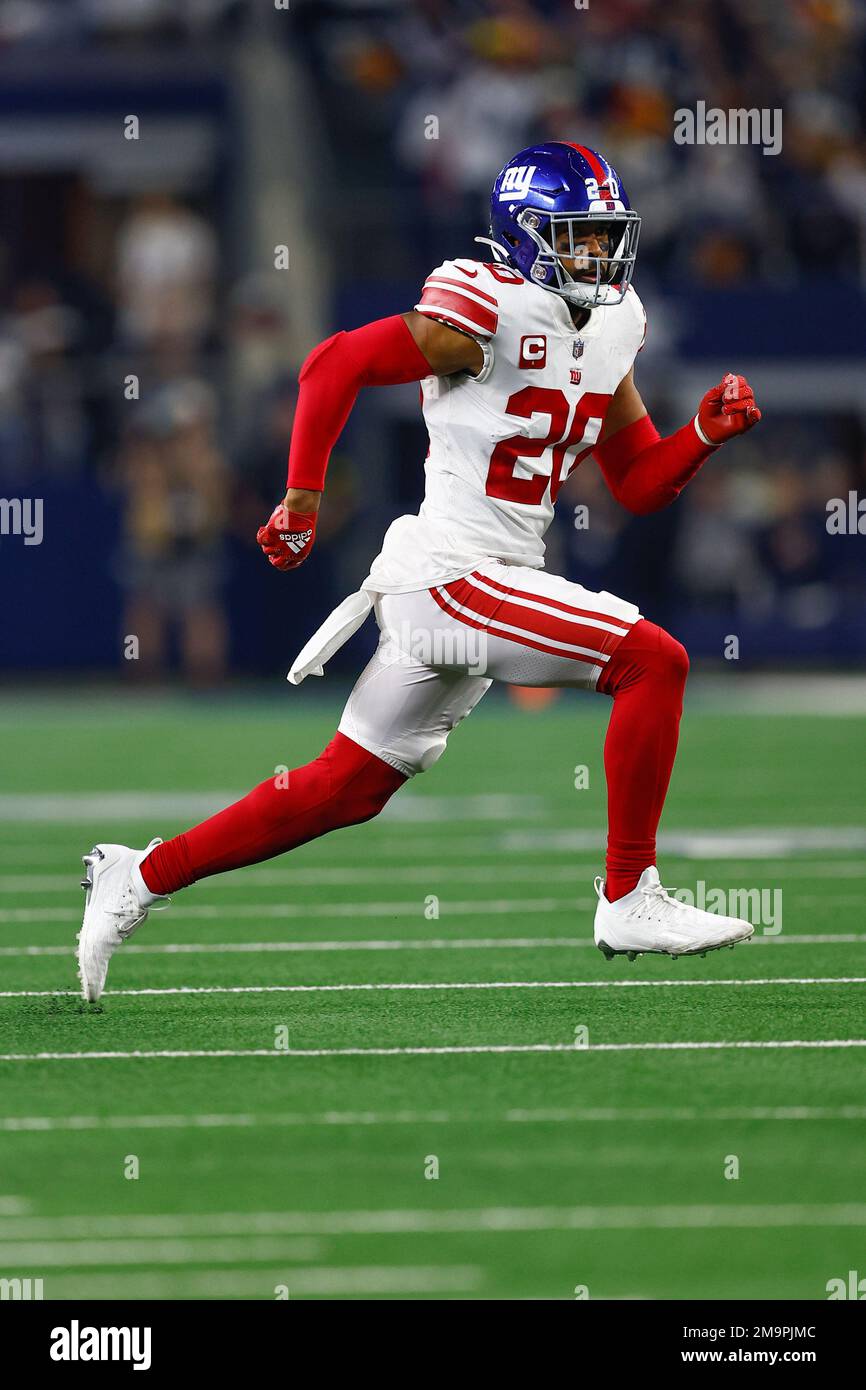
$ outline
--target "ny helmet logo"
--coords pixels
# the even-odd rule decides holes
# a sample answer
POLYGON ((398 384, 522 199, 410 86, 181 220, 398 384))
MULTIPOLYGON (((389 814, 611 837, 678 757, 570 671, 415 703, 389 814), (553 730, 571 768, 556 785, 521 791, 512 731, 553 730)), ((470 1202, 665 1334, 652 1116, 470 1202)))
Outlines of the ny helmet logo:
POLYGON ((500 185, 499 200, 504 201, 509 200, 513 201, 525 198, 529 190, 532 178, 537 168, 534 164, 529 166, 512 166, 506 169, 502 177, 502 181, 500 185))

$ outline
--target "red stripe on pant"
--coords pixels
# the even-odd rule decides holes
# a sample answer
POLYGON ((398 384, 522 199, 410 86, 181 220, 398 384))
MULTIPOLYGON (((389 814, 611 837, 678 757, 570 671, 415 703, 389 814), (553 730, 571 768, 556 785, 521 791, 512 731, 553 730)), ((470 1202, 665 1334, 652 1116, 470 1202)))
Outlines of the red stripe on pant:
MULTIPOLYGON (((468 579, 461 579, 444 586, 444 592, 457 603, 470 608, 481 620, 453 611, 434 589, 430 591, 439 606, 458 620, 521 645, 531 646, 548 653, 589 664, 602 664, 623 638, 623 632, 613 633, 574 618, 560 617, 558 613, 509 601, 509 598, 524 598, 535 604, 539 602, 536 595, 495 585, 503 593, 501 598, 488 593, 468 579), (595 655, 560 650, 553 642, 586 648, 595 655), (522 629, 520 633, 509 632, 500 624, 522 629)), ((596 615, 557 602, 557 607, 587 617, 596 615)), ((599 614, 599 620, 609 622, 613 621, 599 614)))
POLYGON ((532 592, 522 591, 504 585, 487 575, 474 572, 468 578, 473 581, 483 580, 484 584, 495 589, 505 596, 514 596, 529 599, 538 604, 580 617, 597 618, 623 626, 629 625, 626 621, 590 609, 580 608, 560 600, 532 592))

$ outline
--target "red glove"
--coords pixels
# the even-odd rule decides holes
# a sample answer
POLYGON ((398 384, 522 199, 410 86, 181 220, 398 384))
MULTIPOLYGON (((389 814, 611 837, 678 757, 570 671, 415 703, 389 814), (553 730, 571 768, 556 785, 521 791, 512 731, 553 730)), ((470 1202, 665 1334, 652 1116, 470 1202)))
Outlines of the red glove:
POLYGON ((316 514, 304 514, 288 510, 284 503, 280 503, 274 510, 267 523, 258 530, 256 538, 272 566, 282 571, 293 569, 302 563, 308 556, 314 544, 317 518, 316 514))
POLYGON ((736 435, 746 432, 761 420, 761 412, 755 403, 751 387, 743 376, 728 373, 719 385, 708 391, 701 401, 695 421, 695 430, 704 444, 715 446, 722 445, 736 435))

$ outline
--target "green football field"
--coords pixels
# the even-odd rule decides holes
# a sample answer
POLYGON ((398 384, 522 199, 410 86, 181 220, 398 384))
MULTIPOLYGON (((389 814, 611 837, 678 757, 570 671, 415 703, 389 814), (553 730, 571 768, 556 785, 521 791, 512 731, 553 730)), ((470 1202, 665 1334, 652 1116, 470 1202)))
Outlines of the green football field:
POLYGON ((866 1125, 863 718, 742 712, 692 694, 663 825, 660 865, 666 886, 751 904, 760 919, 754 942, 704 958, 605 961, 592 943, 593 877, 602 867, 604 800, 601 751, 607 704, 569 693, 543 712, 519 712, 494 695, 454 735, 445 759, 397 797, 379 821, 338 833, 273 862, 195 885, 116 955, 102 1006, 80 1003, 72 949, 81 911, 80 856, 97 838, 135 844, 179 831, 275 771, 310 760, 330 737, 337 708, 329 681, 317 705, 302 696, 147 699, 127 693, 0 703, 5 774, 0 795, 0 1278, 42 1278, 45 1298, 826 1298, 827 1281, 866 1269, 863 1169, 866 1125))

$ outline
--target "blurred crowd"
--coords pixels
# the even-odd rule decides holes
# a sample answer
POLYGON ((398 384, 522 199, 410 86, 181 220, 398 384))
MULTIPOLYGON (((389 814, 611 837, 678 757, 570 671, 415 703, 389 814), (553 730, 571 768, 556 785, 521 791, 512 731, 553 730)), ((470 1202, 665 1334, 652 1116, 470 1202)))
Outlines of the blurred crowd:
MULTIPOLYGON (((443 255, 473 255, 472 236, 483 231, 490 178, 515 150, 535 139, 571 137, 602 149, 619 169, 644 220, 636 285, 646 299, 683 280, 724 290, 747 284, 811 287, 817 277, 866 279, 865 9, 851 0, 717 0, 588 0, 419 0, 415 3, 293 0, 283 36, 309 74, 332 165, 327 224, 337 287, 380 279, 413 289, 443 255), (723 109, 756 104, 784 114, 782 150, 675 145, 674 111, 700 100, 723 109)), ((236 274, 222 205, 214 191, 151 190, 109 200, 80 185, 64 186, 70 224, 78 217, 87 254, 48 255, 12 225, 0 233, 0 491, 6 495, 73 479, 110 497, 118 530, 106 548, 106 580, 120 594, 122 630, 142 638, 137 677, 158 677, 175 664, 193 681, 217 683, 230 666, 257 664, 254 656, 232 656, 233 634, 249 624, 250 595, 264 595, 268 579, 251 539, 281 493, 296 392, 287 310, 266 273, 236 274)), ((852 545, 826 532, 825 502, 866 484, 863 420, 827 412, 766 420, 723 467, 706 469, 671 515, 636 524, 611 503, 591 463, 580 470, 551 537, 550 567, 634 598, 669 623, 753 621, 792 632, 791 654, 808 655, 813 636, 863 611, 864 577, 852 545), (567 507, 584 501, 590 507, 590 528, 575 529, 567 507)), ((390 517, 420 500, 425 443, 420 423, 397 410, 376 426, 380 492, 370 508, 365 431, 350 427, 332 466, 312 600, 325 605, 358 583, 390 517)), ((0 2, 0 46, 39 45, 61 11, 68 38, 112 44, 214 42, 231 35, 243 3, 86 0, 16 6, 0 2)), ((676 426, 653 383, 652 356, 676 351, 662 329, 648 347, 647 401, 661 428, 676 426)))
POLYGON ((420 1, 410 4, 361 4, 299 0, 308 50, 323 90, 335 148, 355 151, 344 177, 385 198, 402 234, 401 208, 438 243, 440 223, 469 241, 485 217, 491 177, 517 149, 539 140, 572 136, 610 157, 642 215, 642 268, 718 286, 756 278, 786 284, 817 271, 831 258, 835 273, 866 274, 866 8, 856 0, 585 0, 420 1), (697 106, 723 110, 759 107, 783 112, 782 150, 766 156, 760 147, 678 144, 672 140, 676 111, 697 106), (341 118, 348 105, 359 117, 349 125, 341 118))

